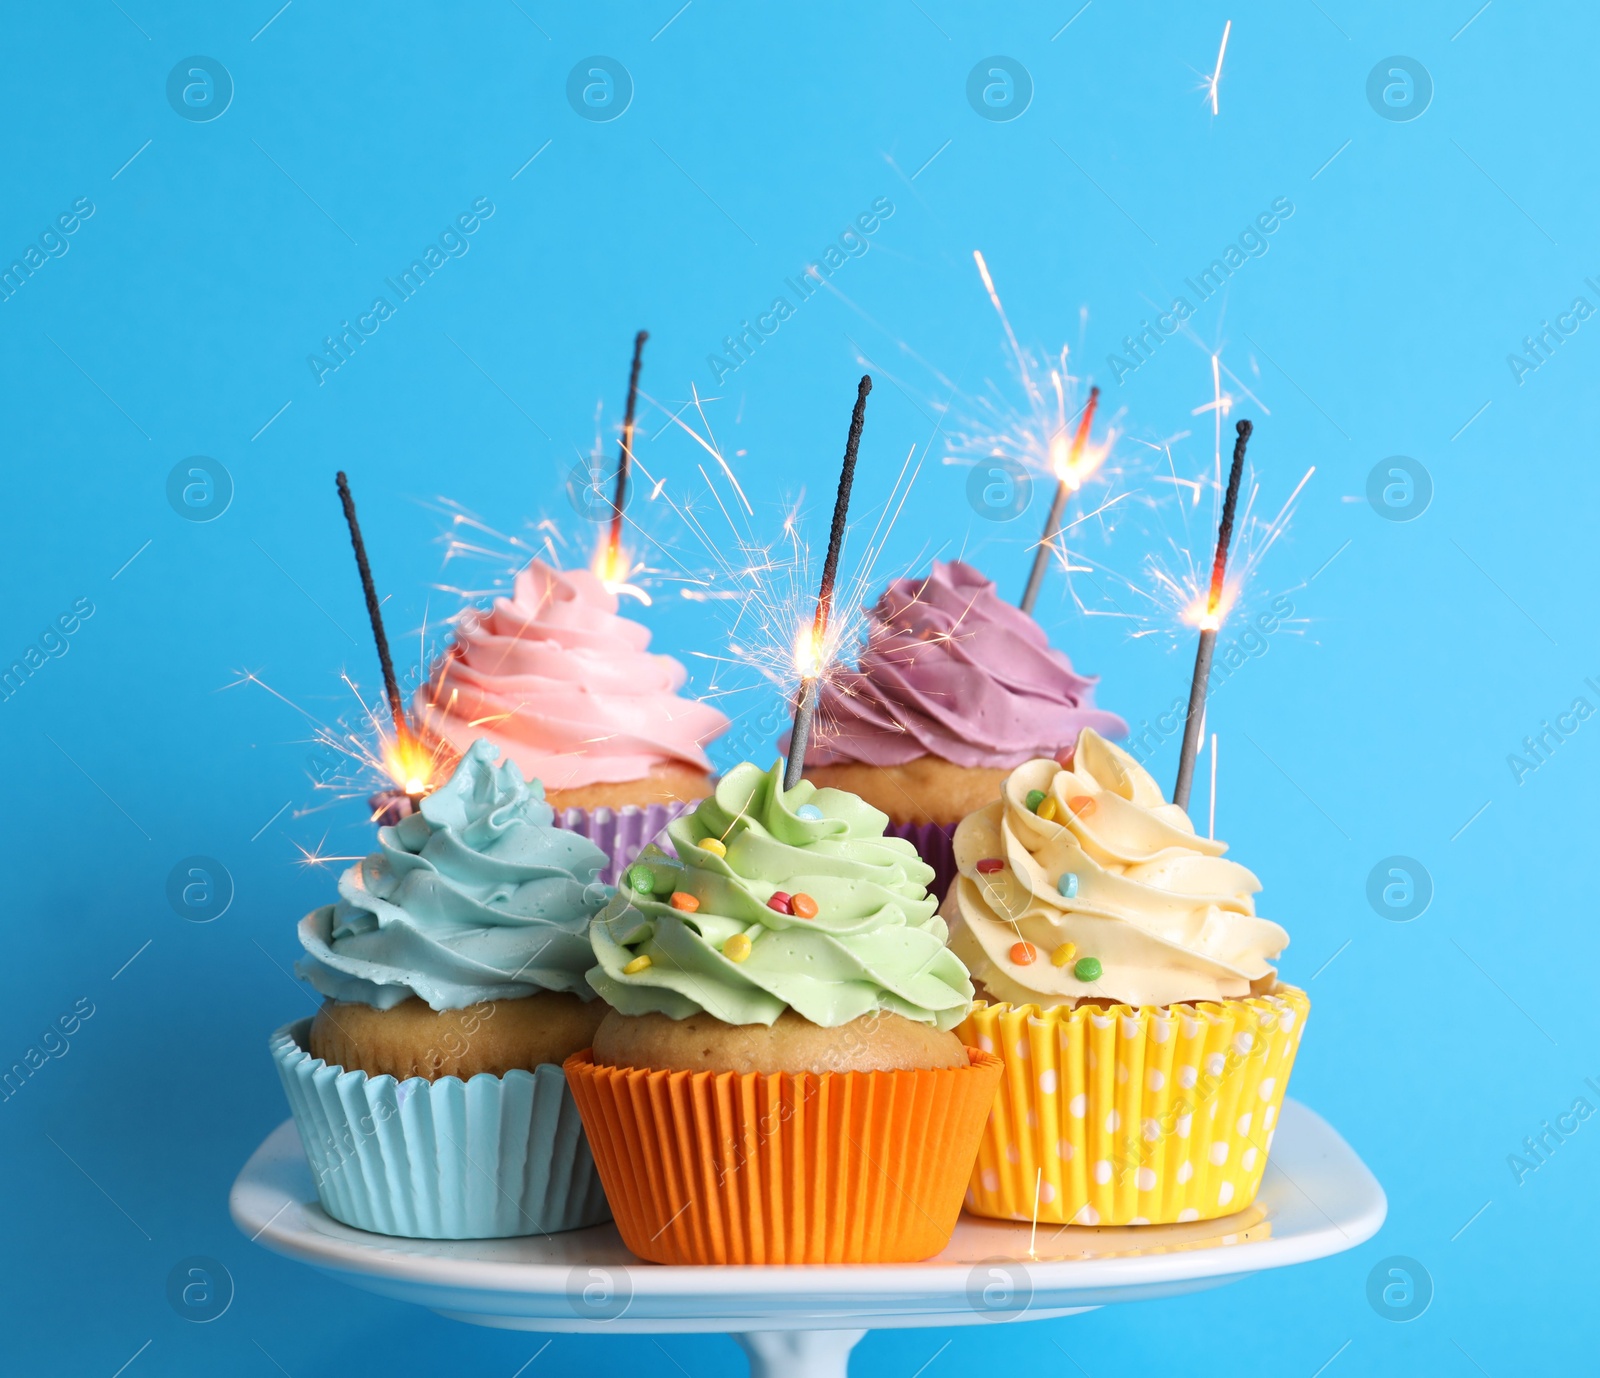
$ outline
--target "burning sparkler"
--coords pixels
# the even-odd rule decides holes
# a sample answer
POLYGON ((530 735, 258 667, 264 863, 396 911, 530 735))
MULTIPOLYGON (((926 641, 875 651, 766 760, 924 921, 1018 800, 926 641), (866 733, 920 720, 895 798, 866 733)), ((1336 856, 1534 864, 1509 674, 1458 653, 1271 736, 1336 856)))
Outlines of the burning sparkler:
POLYGON ((1064 347, 1057 356, 1041 360, 1019 344, 982 253, 974 251, 974 263, 1004 332, 1013 372, 1020 383, 1026 406, 1015 409, 991 386, 991 394, 971 399, 966 408, 971 419, 958 420, 949 430, 950 462, 970 462, 979 466, 996 459, 1009 461, 1031 474, 1054 480, 1054 496, 1019 607, 1032 613, 1042 587, 1044 572, 1052 556, 1070 570, 1074 568, 1064 540, 1069 530, 1103 516, 1131 496, 1126 492, 1110 497, 1069 521, 1065 521, 1067 503, 1096 476, 1109 477, 1108 463, 1118 433, 1109 429, 1098 443, 1090 434, 1099 398, 1098 389, 1091 389, 1088 400, 1078 403, 1079 380, 1071 374, 1069 351, 1064 347))
POLYGON ((1075 435, 1069 448, 1062 431, 1052 438, 1052 458, 1058 477, 1057 487, 1020 605, 1022 611, 1031 615, 1042 585, 1046 565, 1055 542, 1060 536, 1065 508, 1070 495, 1078 491, 1085 479, 1105 456, 1102 450, 1085 463, 1085 451, 1100 393, 1099 387, 1092 387, 1075 435))
POLYGON ((392 737, 383 743, 381 761, 386 774, 410 801, 413 809, 437 782, 438 751, 427 746, 409 725, 395 673, 378 597, 348 481, 343 471, 338 471, 336 481, 361 580, 371 627, 380 663, 392 727, 392 737))
POLYGON ((1236 426, 1237 435, 1217 539, 1207 600, 1200 622, 1200 635, 1190 693, 1177 777, 1172 796, 1172 802, 1187 810, 1191 790, 1193 769, 1203 727, 1206 693, 1217 633, 1224 615, 1223 602, 1228 554, 1232 539, 1245 453, 1253 428, 1251 421, 1241 419, 1236 426))
POLYGON ((611 519, 608 531, 597 546, 591 567, 595 575, 614 592, 626 582, 630 570, 628 558, 622 546, 622 529, 630 471, 634 458, 635 416, 643 349, 648 337, 648 331, 640 330, 635 338, 617 467, 611 519))
POLYGON ((796 666, 801 677, 783 788, 795 789, 802 777, 805 755, 816 709, 820 679, 826 668, 827 628, 832 609, 839 557, 847 523, 848 507, 863 426, 867 398, 873 384, 870 375, 863 375, 859 383, 838 487, 829 544, 814 615, 809 629, 803 629, 796 647, 796 666))

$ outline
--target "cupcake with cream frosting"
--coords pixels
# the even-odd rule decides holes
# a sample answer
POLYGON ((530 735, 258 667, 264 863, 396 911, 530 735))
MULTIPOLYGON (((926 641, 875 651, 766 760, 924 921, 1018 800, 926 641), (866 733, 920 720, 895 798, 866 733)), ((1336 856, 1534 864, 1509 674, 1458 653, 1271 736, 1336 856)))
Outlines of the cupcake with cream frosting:
POLYGON ((510 597, 497 597, 487 611, 468 609, 458 618, 453 643, 413 701, 419 726, 462 750, 479 737, 496 744, 527 778, 541 780, 562 824, 592 836, 613 858, 606 876, 659 831, 666 820, 711 790, 711 767, 705 746, 728 729, 729 719, 714 707, 681 694, 687 675, 679 660, 649 652, 650 630, 618 613, 618 598, 589 569, 562 571, 535 559, 517 574, 510 597))
POLYGON ((1129 754, 1086 729, 1064 762, 1043 758, 1020 765, 1005 780, 999 798, 962 821, 953 840, 959 876, 944 902, 953 949, 972 970, 980 999, 963 1028, 963 1037, 996 1050, 1009 1066, 973 1179, 968 1206, 981 1214, 1030 1219, 1037 1187, 1041 1220, 1086 1224, 1150 1223, 1222 1216, 1245 1208, 1256 1194, 1309 1002, 1303 992, 1279 984, 1273 964, 1289 941, 1283 928, 1255 913, 1256 876, 1225 856, 1227 844, 1202 836, 1129 754))
POLYGON ((870 610, 867 638, 856 669, 824 683, 804 773, 817 784, 852 791, 888 815, 898 831, 914 840, 939 873, 939 894, 950 881, 949 837, 961 819, 995 797, 1007 773, 1025 762, 1069 750, 1084 727, 1115 737, 1126 736, 1126 723, 1092 703, 1096 679, 1076 674, 1067 655, 1050 647, 1044 631, 1032 617, 999 597, 993 583, 970 565, 956 561, 935 564, 926 578, 894 580, 870 610))
POLYGON ((922 1259, 944 1247, 959 1211, 961 1192, 993 1094, 996 1060, 963 1046, 953 1034, 970 1004, 971 986, 926 888, 933 874, 906 840, 885 835, 885 815, 851 794, 808 784, 784 792, 778 765, 765 772, 746 762, 727 774, 709 799, 668 826, 678 857, 647 849, 590 932, 597 961, 588 980, 611 1007, 587 1052, 566 1066, 625 1242, 643 1257, 662 1262, 827 1262, 922 1259))
POLYGON ((305 953, 296 970, 326 999, 315 1017, 280 1029, 271 1043, 326 1210, 338 1220, 377 1232, 420 1237, 463 1238, 541 1233, 595 1223, 608 1214, 560 1063, 588 1045, 605 1009, 584 978, 593 958, 586 931, 611 891, 596 879, 606 856, 584 837, 556 827, 542 791, 486 741, 468 747, 450 779, 422 799, 419 811, 379 831, 379 851, 347 869, 338 881, 340 899, 305 916, 298 930, 305 953))

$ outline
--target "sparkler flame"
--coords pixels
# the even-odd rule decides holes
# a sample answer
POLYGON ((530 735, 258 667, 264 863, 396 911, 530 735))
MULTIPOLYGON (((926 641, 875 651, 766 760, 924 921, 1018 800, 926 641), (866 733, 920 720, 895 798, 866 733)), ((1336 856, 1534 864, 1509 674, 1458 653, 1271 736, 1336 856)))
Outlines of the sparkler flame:
POLYGON ((1095 474, 1110 456, 1116 433, 1110 431, 1101 443, 1087 443, 1075 449, 1064 431, 1057 433, 1050 441, 1051 466, 1056 476, 1066 484, 1072 492, 1077 492, 1087 480, 1095 474))
POLYGON ((442 778, 439 769, 441 757, 437 749, 430 750, 409 730, 394 733, 383 743, 381 755, 383 768, 392 782, 410 797, 419 798, 434 789, 442 778))
POLYGON ((598 539, 589 569, 614 596, 633 598, 645 606, 653 604, 650 595, 640 586, 632 582, 632 577, 641 571, 635 569, 630 553, 619 541, 613 541, 608 530, 598 539))
POLYGON ((819 634, 813 622, 809 620, 799 627, 795 641, 794 656, 795 671, 802 680, 816 679, 825 672, 832 658, 827 645, 827 637, 819 634))

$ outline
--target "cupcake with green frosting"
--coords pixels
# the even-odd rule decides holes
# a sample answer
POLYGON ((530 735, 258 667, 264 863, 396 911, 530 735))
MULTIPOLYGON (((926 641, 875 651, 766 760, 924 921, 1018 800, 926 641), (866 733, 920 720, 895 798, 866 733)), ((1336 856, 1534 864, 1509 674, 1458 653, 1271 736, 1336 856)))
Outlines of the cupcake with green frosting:
POLYGON ((724 775, 712 796, 668 827, 677 858, 652 847, 635 862, 590 931, 596 960, 587 981, 610 1007, 589 1051, 565 1064, 622 1237, 636 1253, 659 1262, 782 1263, 910 1260, 935 1254, 949 1238, 998 1075, 998 1060, 962 1045, 952 1032, 971 1005, 972 986, 927 888, 934 874, 905 839, 885 836, 888 817, 854 795, 804 782, 785 792, 777 765, 764 772, 748 762, 724 775))

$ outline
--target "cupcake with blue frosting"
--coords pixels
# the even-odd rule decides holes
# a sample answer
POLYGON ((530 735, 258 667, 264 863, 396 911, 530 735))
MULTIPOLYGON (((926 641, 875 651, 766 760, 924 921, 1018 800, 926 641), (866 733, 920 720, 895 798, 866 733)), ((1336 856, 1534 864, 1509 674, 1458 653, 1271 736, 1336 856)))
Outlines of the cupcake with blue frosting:
POLYGON ((301 921, 299 974, 326 999, 315 1017, 281 1028, 271 1042, 325 1210, 343 1222, 380 1233, 422 1238, 479 1238, 544 1233, 596 1223, 609 1215, 560 1063, 589 1044, 605 1008, 584 979, 594 962, 588 924, 612 892, 596 879, 609 858, 587 838, 557 827, 542 790, 485 740, 470 746, 449 780, 422 800, 419 811, 379 831, 379 849, 341 875, 338 902, 316 909, 301 921))

